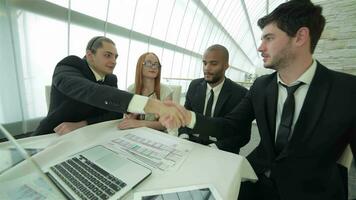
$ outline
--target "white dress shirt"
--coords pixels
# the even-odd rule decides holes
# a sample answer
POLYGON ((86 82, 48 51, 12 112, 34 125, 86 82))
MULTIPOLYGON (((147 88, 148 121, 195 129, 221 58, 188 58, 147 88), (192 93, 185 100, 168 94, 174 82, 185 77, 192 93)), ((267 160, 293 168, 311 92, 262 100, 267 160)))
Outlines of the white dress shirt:
POLYGON ((211 89, 212 89, 214 93, 214 97, 213 102, 211 113, 211 117, 214 116, 214 113, 217 101, 223 85, 225 81, 225 77, 224 80, 216 86, 213 88, 208 84, 207 83, 206 95, 204 107, 204 109, 203 113, 207 112, 206 111, 207 103, 210 97, 210 93, 211 89))
MULTIPOLYGON (((206 111, 207 104, 211 94, 211 90, 213 90, 214 94, 213 103, 211 112, 211 116, 209 117, 213 117, 214 116, 216 104, 220 93, 222 89, 223 85, 225 81, 225 77, 224 80, 216 86, 212 88, 207 82, 206 96, 205 99, 204 109, 203 113, 207 112, 206 111)), ((209 136, 209 140, 216 142, 218 140, 214 137, 209 136)), ((208 145, 212 147, 218 148, 215 143, 213 143, 211 144, 208 145)), ((200 135, 198 134, 192 134, 198 137, 200 135)))
POLYGON ((292 125, 291 129, 291 133, 289 136, 289 140, 293 134, 294 127, 298 118, 305 99, 307 93, 311 82, 314 76, 316 69, 316 62, 317 61, 313 60, 312 65, 294 82, 288 85, 283 82, 280 78, 279 73, 277 73, 278 94, 277 111, 276 116, 276 120, 275 141, 277 138, 278 128, 280 124, 283 107, 285 101, 288 95, 287 93, 287 89, 285 87, 280 84, 281 83, 288 86, 292 86, 296 85, 301 82, 305 83, 299 87, 294 93, 295 103, 295 108, 292 125))
POLYGON ((105 76, 103 76, 96 72, 89 64, 88 62, 88 65, 90 69, 93 73, 95 77, 96 81, 104 81, 105 80, 105 76))

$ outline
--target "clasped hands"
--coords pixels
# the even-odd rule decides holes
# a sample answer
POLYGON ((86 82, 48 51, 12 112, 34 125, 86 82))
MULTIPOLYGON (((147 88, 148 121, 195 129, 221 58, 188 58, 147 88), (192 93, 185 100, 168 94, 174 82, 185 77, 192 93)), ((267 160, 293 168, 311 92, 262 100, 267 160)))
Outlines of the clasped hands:
POLYGON ((174 102, 169 100, 170 101, 164 101, 163 103, 166 109, 167 110, 163 109, 162 110, 160 114, 159 122, 164 126, 169 129, 172 129, 187 126, 191 121, 191 112, 184 107, 174 102))
POLYGON ((191 113, 190 111, 185 109, 184 107, 169 100, 163 102, 158 100, 150 99, 146 105, 145 110, 146 113, 153 113, 159 116, 159 122, 168 129, 172 129, 181 127, 186 126, 190 123, 191 119, 191 113))

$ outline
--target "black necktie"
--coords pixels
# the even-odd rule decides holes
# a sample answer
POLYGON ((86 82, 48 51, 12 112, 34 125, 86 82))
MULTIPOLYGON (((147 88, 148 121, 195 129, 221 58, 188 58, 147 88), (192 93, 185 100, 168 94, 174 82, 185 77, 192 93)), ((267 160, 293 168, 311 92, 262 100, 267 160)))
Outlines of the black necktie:
MULTIPOLYGON (((212 88, 210 91, 210 96, 208 100, 205 112, 205 116, 211 117, 212 105, 213 105, 214 97, 214 93, 212 88)), ((199 143, 206 145, 210 144, 211 143, 209 139, 209 136, 208 135, 204 135, 200 134, 199 137, 200 138, 199 143)))
POLYGON ((295 105, 294 92, 304 83, 300 82, 299 84, 289 87, 283 84, 280 84, 287 89, 288 96, 287 97, 284 103, 279 128, 277 133, 276 146, 276 151, 278 155, 281 152, 288 142, 288 139, 290 135, 292 126, 295 107, 295 105))
POLYGON ((206 109, 205 114, 205 116, 211 117, 211 115, 212 107, 214 99, 214 93, 212 88, 210 91, 210 96, 208 100, 206 109))

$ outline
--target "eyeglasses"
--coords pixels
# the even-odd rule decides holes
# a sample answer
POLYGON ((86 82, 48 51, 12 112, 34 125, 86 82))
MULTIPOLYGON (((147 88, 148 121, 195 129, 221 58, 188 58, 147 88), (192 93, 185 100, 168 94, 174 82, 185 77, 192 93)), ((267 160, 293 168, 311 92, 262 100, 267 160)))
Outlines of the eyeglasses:
POLYGON ((149 61, 145 61, 144 63, 143 61, 143 65, 146 67, 153 68, 159 68, 162 66, 157 62, 153 63, 149 61))

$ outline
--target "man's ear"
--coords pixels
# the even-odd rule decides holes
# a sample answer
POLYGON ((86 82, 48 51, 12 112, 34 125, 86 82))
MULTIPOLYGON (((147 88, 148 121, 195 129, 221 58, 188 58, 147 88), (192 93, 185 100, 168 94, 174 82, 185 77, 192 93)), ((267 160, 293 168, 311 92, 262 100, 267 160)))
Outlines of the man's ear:
POLYGON ((86 53, 86 59, 88 60, 92 60, 93 54, 91 50, 87 50, 86 53))
POLYGON ((306 45, 306 43, 310 41, 309 29, 306 27, 301 27, 297 32, 295 37, 296 39, 295 41, 297 46, 301 46, 306 45))
POLYGON ((228 69, 230 65, 227 63, 226 63, 224 67, 225 71, 226 70, 228 69))

